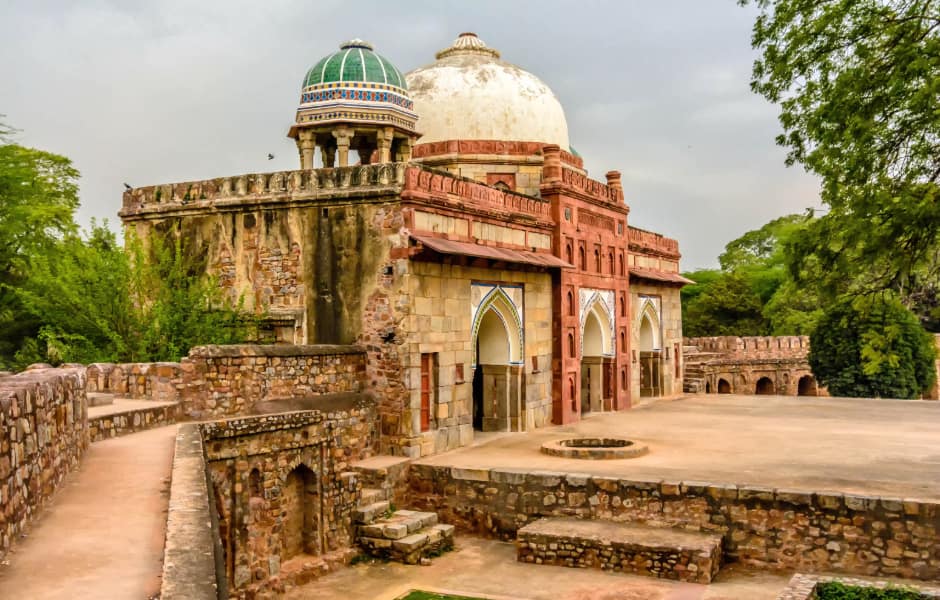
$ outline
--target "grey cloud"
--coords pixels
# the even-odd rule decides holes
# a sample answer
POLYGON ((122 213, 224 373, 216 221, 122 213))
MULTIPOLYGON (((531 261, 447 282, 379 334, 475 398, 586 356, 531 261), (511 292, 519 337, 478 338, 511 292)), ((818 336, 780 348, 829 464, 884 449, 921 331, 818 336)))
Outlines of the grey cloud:
POLYGON ((507 59, 537 74, 551 86, 566 109, 572 141, 595 179, 614 168, 622 171, 633 224, 679 238, 686 268, 712 266, 725 242, 777 216, 819 203, 815 178, 783 165, 784 151, 774 145, 777 109, 751 93, 748 86, 753 55, 749 43, 753 12, 729 0, 531 2, 479 1, 473 3, 345 1, 142 1, 16 2, 0 6, 0 112, 22 132, 20 142, 70 156, 83 173, 81 219, 108 217, 115 222, 124 181, 142 185, 296 166, 296 150, 285 136, 293 116, 300 80, 308 66, 352 36, 367 39, 404 71, 427 63, 461 31, 475 31, 507 59))

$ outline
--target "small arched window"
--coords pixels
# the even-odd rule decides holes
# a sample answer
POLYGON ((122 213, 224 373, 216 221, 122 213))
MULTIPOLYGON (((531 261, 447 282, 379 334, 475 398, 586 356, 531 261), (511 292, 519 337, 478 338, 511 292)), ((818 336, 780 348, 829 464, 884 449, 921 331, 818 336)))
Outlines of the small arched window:
POLYGON ((626 351, 625 332, 621 329, 620 336, 620 349, 621 353, 626 351))
POLYGON ((572 333, 568 333, 568 355, 573 358, 575 355, 575 344, 574 337, 572 333))
POLYGON ((569 290, 567 294, 568 310, 568 314, 571 316, 575 315, 575 310, 573 293, 569 290))
POLYGON ((610 252, 608 257, 609 261, 609 271, 611 275, 614 275, 615 273, 614 255, 613 252, 610 252))
POLYGON ((620 276, 624 276, 624 260, 622 252, 618 257, 619 269, 619 274, 620 276))
POLYGON ((566 260, 568 264, 573 264, 572 246, 569 242, 567 245, 566 243, 566 260))
POLYGON ((601 259, 599 250, 595 249, 594 251, 595 271, 599 273, 602 271, 601 264, 601 259))
POLYGON ((626 390, 627 386, 627 372, 625 368, 622 368, 620 373, 621 375, 621 388, 622 390, 626 390))
POLYGON ((620 316, 622 317, 626 317, 626 306, 625 299, 623 295, 621 295, 620 298, 620 316))
POLYGON ((579 247, 579 265, 581 270, 586 270, 586 258, 585 251, 583 247, 579 247))

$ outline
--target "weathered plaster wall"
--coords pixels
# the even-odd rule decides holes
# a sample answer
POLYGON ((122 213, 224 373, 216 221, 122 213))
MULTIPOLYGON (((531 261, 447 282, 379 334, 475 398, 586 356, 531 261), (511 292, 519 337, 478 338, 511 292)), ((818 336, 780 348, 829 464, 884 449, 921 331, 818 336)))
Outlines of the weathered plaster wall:
POLYGON ((0 378, 0 560, 4 556, 52 497, 66 475, 77 468, 89 443, 84 368, 52 369, 39 368, 0 378))
POLYGON ((934 580, 940 577, 940 504, 913 499, 882 498, 797 490, 750 488, 704 482, 641 481, 558 473, 456 468, 412 464, 410 468, 411 500, 416 508, 435 509, 444 521, 466 530, 510 540, 520 527, 542 516, 573 516, 722 533, 723 537, 725 559, 760 568, 797 569, 934 580))
POLYGON ((362 402, 342 410, 294 412, 211 422, 201 425, 210 477, 214 491, 224 557, 225 570, 230 590, 236 598, 252 598, 264 592, 283 593, 287 587, 304 583, 353 557, 352 511, 358 503, 362 488, 355 473, 350 470, 350 462, 369 457, 376 442, 374 405, 362 402))

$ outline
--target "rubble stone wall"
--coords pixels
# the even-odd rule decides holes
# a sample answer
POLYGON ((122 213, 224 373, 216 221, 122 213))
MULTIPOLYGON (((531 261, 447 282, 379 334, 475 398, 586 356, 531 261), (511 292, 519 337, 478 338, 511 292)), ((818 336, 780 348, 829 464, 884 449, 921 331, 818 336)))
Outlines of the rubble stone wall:
POLYGON ((211 422, 200 425, 205 447, 209 475, 213 487, 228 586, 234 597, 253 597, 265 593, 283 593, 289 586, 302 584, 349 560, 353 555, 352 512, 361 497, 361 484, 350 466, 351 461, 369 458, 376 443, 375 408, 371 402, 363 401, 345 410, 293 412, 211 422))
POLYGON ((413 464, 410 468, 411 503, 415 508, 436 510, 443 520, 468 531, 508 540, 513 539, 518 529, 542 516, 571 516, 711 532, 723 534, 725 559, 761 568, 828 571, 871 576, 893 576, 930 580, 940 578, 940 503, 917 500, 885 498, 796 490, 750 488, 701 482, 642 481, 547 472, 455 468, 413 464))
POLYGON ((685 338, 685 344, 691 346, 697 346, 700 351, 719 353, 726 359, 764 359, 805 358, 809 350, 809 336, 758 336, 748 337, 726 336, 709 337, 685 338))
POLYGON ((251 414, 256 404, 263 401, 306 397, 341 392, 362 392, 365 369, 365 352, 356 346, 322 345, 245 345, 203 346, 193 348, 181 364, 182 384, 181 396, 186 416, 196 419, 222 418, 251 414))
POLYGON ((127 398, 163 401, 179 401, 180 377, 180 363, 160 362, 158 363, 127 363, 123 364, 103 363, 93 363, 86 368, 86 391, 111 393, 127 398))
POLYGON ((52 497, 65 476, 77 468, 89 443, 84 368, 51 369, 29 369, 21 374, 0 378, 0 560, 4 557, 14 543, 52 497))

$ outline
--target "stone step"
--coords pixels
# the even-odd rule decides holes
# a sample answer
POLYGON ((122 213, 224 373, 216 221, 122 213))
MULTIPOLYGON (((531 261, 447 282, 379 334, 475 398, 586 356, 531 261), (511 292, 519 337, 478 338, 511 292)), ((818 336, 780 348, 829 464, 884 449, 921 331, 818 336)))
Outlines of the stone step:
POLYGON ((90 407, 113 405, 116 395, 112 393, 93 392, 86 392, 87 404, 90 407))
POLYGON ((379 488, 362 487, 359 505, 362 506, 366 506, 371 504, 388 500, 387 495, 387 491, 379 488))
POLYGON ((388 501, 379 501, 366 505, 361 505, 353 511, 353 522, 360 524, 371 524, 377 519, 383 518, 389 511, 390 506, 388 501))
POLYGON ((517 530, 517 560, 523 562, 617 571, 702 584, 710 583, 719 570, 721 558, 721 535, 606 521, 569 518, 544 518, 517 530))
POLYGON ((383 538, 393 540, 401 539, 420 530, 437 524, 438 518, 435 513, 404 510, 399 510, 388 516, 384 516, 367 523, 363 523, 359 529, 360 534, 368 537, 383 538))
POLYGON ((411 459, 406 457, 383 455, 378 455, 362 460, 351 463, 350 467, 361 475, 359 479, 365 487, 380 489, 384 490, 386 494, 384 499, 400 503, 405 502, 404 494, 408 469, 411 459))
POLYGON ((360 534, 357 540, 360 546, 367 554, 381 558, 409 564, 418 564, 422 558, 427 558, 452 548, 454 539, 454 525, 435 523, 416 530, 404 536, 392 539, 385 537, 367 535, 366 531, 371 531, 376 525, 360 528, 360 534))

